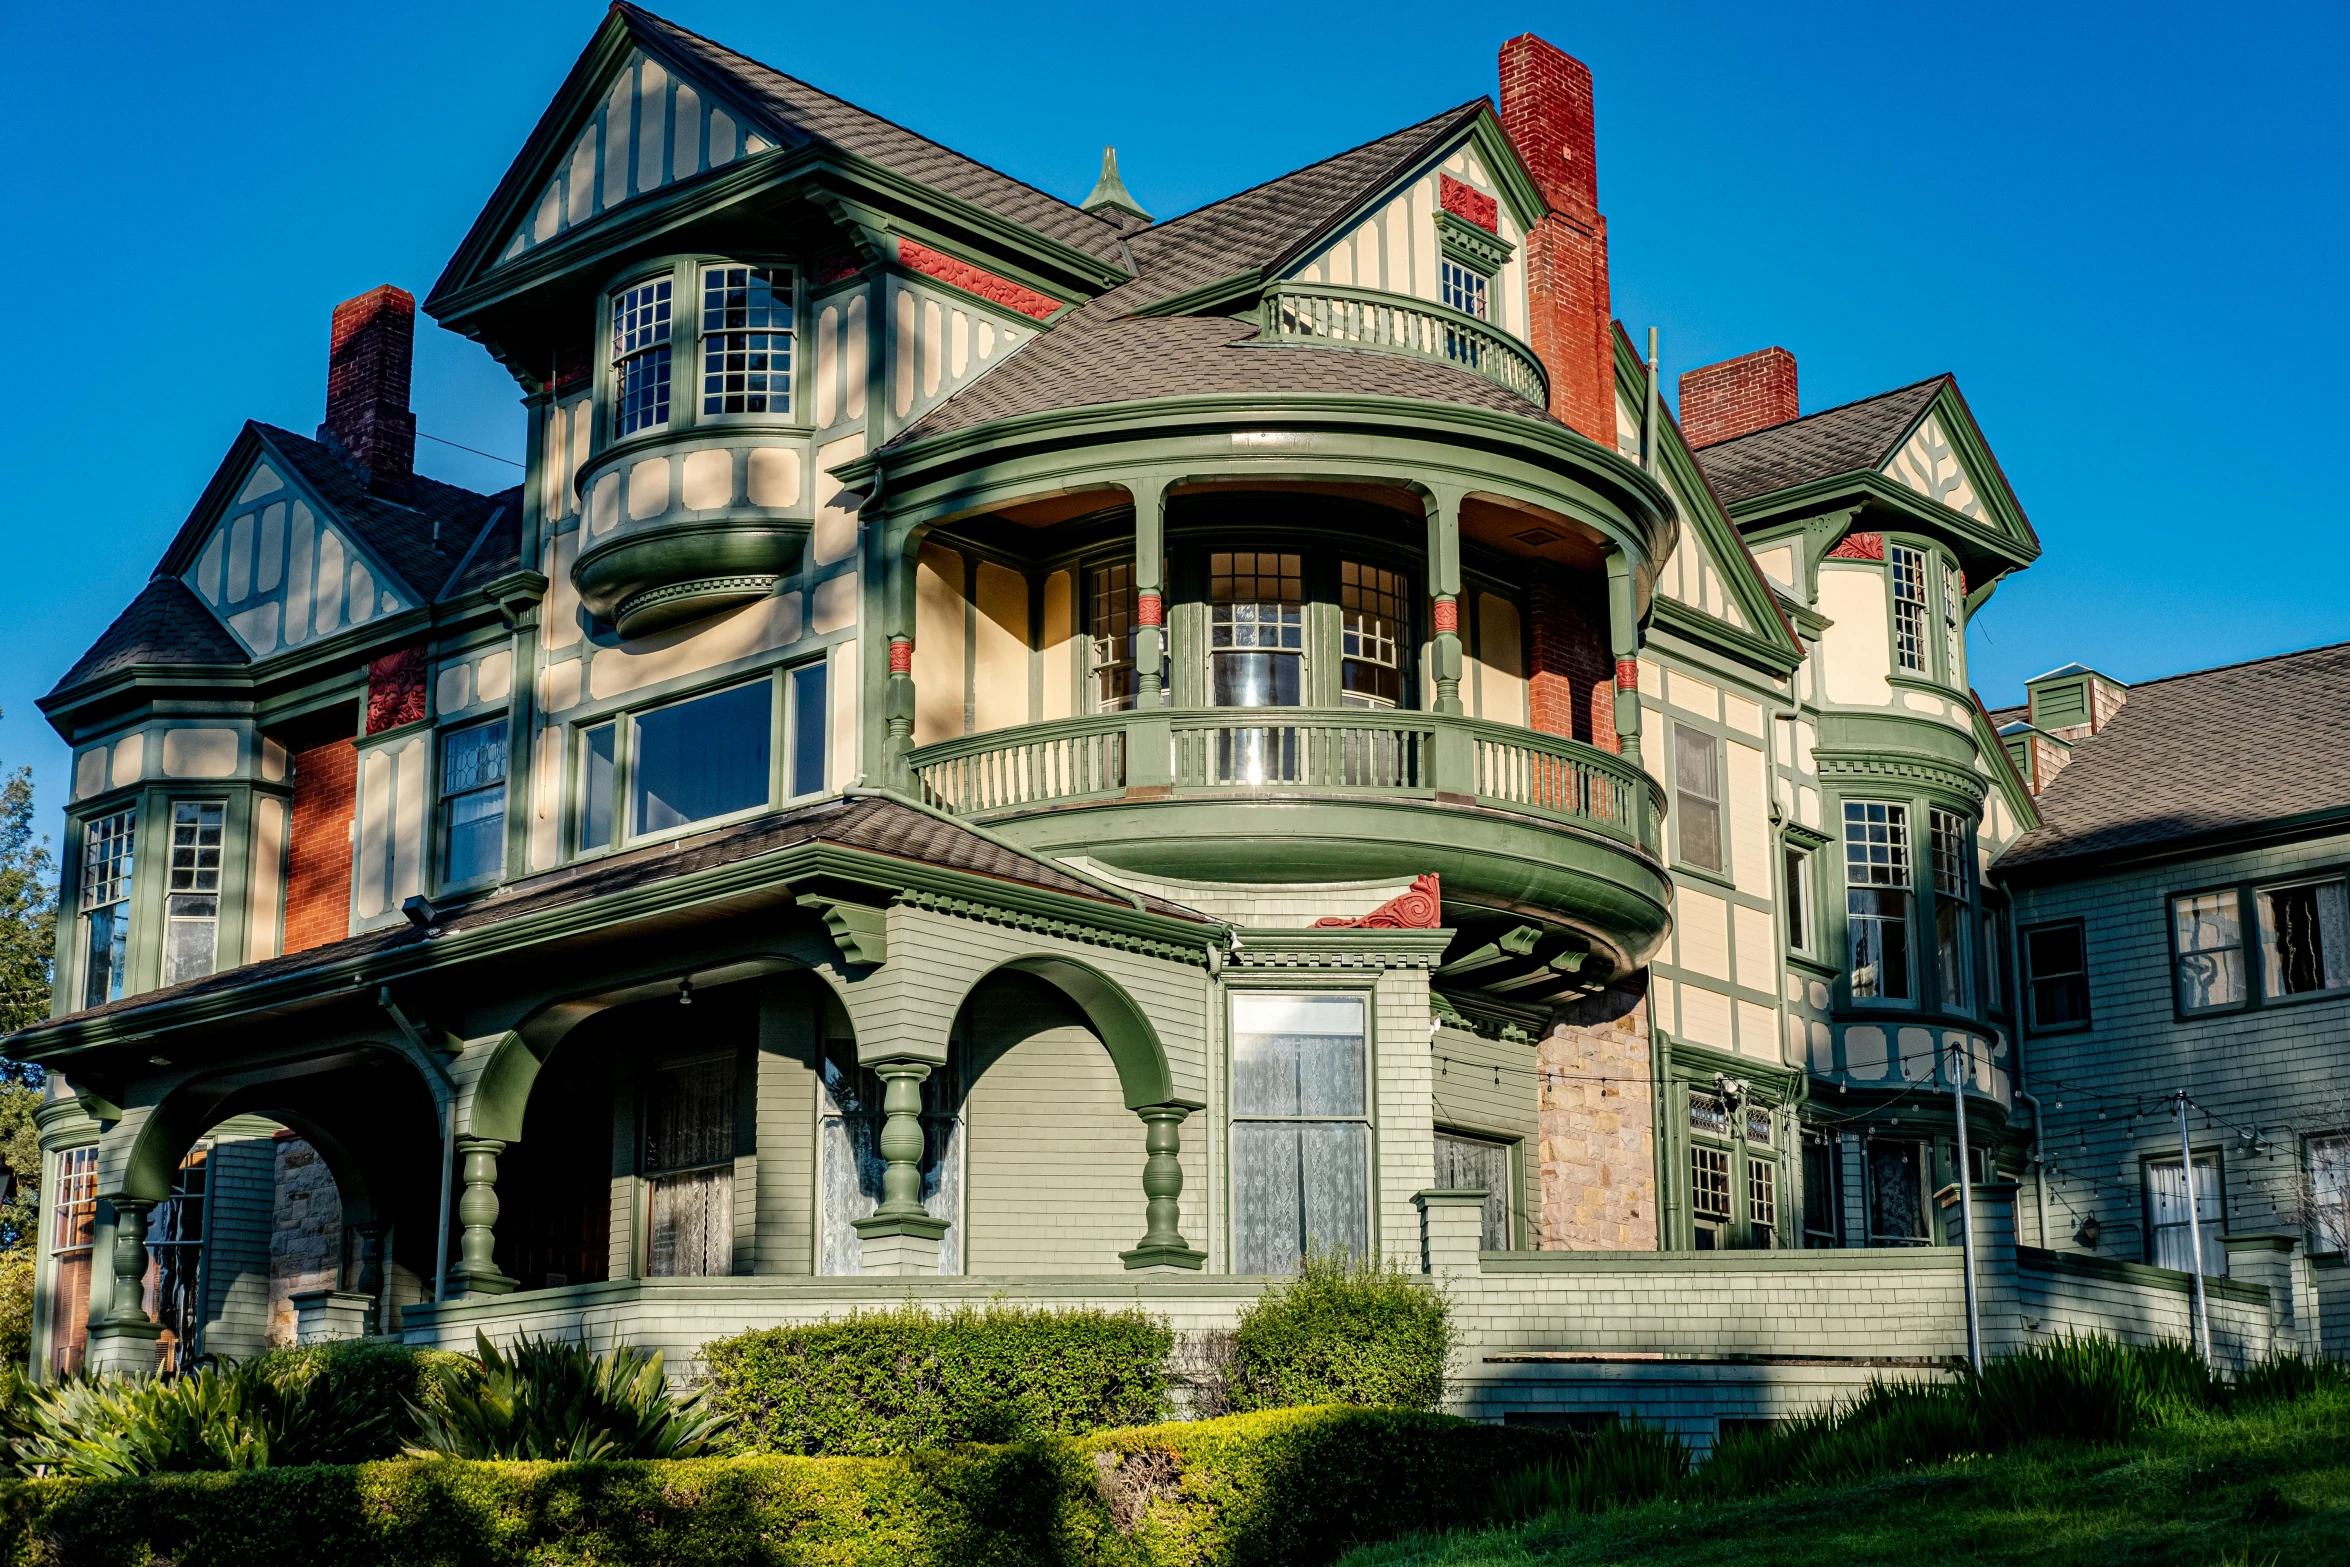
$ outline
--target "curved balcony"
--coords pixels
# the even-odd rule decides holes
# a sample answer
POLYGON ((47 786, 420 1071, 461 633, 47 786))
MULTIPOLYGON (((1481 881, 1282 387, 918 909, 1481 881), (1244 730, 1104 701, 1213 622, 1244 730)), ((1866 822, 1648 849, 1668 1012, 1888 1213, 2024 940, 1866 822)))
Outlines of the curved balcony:
POLYGON ((934 806, 990 826, 1035 853, 1087 856, 1141 876, 1238 883, 1329 882, 1441 874, 1449 924, 1473 924, 1493 915, 1536 919, 1582 932, 1621 970, 1644 964, 1670 927, 1670 885, 1657 859, 1664 796, 1653 780, 1618 756, 1586 744, 1504 724, 1425 712, 1294 709, 1152 709, 1012 727, 926 746, 907 757, 918 792, 934 806))
POLYGON ((1547 377, 1539 359, 1527 345, 1488 322, 1447 307, 1382 291, 1286 281, 1270 286, 1263 301, 1260 341, 1329 346, 1398 354, 1475 372, 1538 405, 1548 406, 1547 377))
POLYGON ((795 570, 811 530, 812 479, 806 439, 797 432, 718 426, 627 442, 598 455, 580 474, 586 533, 572 575, 583 602, 630 638, 766 596, 779 578, 795 570))

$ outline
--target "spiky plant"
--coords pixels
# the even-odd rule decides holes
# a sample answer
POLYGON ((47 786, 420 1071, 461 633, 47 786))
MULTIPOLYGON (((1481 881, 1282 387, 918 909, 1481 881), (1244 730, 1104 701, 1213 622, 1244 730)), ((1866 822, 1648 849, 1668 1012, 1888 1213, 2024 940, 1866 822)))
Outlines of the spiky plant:
POLYGON ((668 1387, 662 1354, 621 1346, 597 1355, 569 1342, 521 1337, 504 1353, 477 1330, 478 1378, 449 1367, 441 1369, 440 1408, 409 1404, 420 1444, 413 1451, 473 1459, 532 1459, 583 1462, 694 1457, 708 1451, 731 1423, 708 1408, 708 1387, 681 1397, 668 1387))
POLYGON ((206 1365, 172 1377, 76 1379, 48 1387, 17 1384, 6 1400, 6 1441, 19 1473, 114 1478, 174 1471, 259 1469, 275 1465, 349 1462, 373 1455, 386 1435, 391 1412, 354 1407, 329 1397, 323 1388, 279 1376, 251 1363, 206 1365))

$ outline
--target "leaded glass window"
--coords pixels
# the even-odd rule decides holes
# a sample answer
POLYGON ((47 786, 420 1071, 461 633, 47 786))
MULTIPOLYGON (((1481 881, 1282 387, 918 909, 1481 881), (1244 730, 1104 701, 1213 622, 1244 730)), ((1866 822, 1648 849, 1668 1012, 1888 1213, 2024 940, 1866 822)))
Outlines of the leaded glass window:
POLYGON ((1911 546, 1893 545, 1889 550, 1895 617, 1895 658, 1898 669, 1923 674, 1931 672, 1928 632, 1927 552, 1911 546))
POLYGON ((1907 926, 1909 921, 1911 876, 1906 806, 1857 801, 1844 804, 1845 852, 1848 894, 1847 923, 1850 989, 1855 998, 1905 1000, 1910 997, 1907 926))
POLYGON ((1232 998, 1232 1140, 1235 1271, 1268 1274, 1294 1272, 1306 1255, 1364 1255, 1369 1247, 1367 1006, 1360 996, 1243 993, 1232 998))
POLYGON ((168 985, 211 974, 216 961, 224 806, 221 802, 178 801, 173 804, 167 892, 163 982, 168 985))
POLYGON ((732 1272, 736 1065, 732 1055, 661 1068, 651 1074, 646 1096, 642 1165, 648 1184, 648 1232, 645 1268, 647 1276, 722 1276, 732 1272))
POLYGON ((83 1006, 94 1006, 122 997, 125 985, 130 900, 133 880, 135 839, 135 811, 122 811, 87 823, 80 902, 84 927, 85 968, 83 1006))
POLYGON ((793 284, 790 268, 726 265, 703 268, 702 340, 703 414, 788 413, 792 364, 793 284))
POLYGON ((1137 593, 1135 568, 1132 560, 1120 560, 1093 567, 1086 572, 1092 710, 1098 712, 1128 711, 1134 707, 1138 688, 1136 667, 1137 593))
POLYGON ((2181 1011, 2196 1011, 2241 1005, 2246 995, 2239 893, 2231 889, 2174 898, 2172 902, 2174 958, 2178 1004, 2181 1011))
POLYGON ((1396 708, 1401 702, 1407 580, 1397 573, 1351 561, 1341 562, 1341 600, 1342 704, 1354 708, 1396 708))
POLYGON ((445 822, 444 881, 455 885, 495 875, 503 868, 508 731, 507 720, 502 719, 448 733, 442 740, 442 798, 445 822))
POLYGON ((614 397, 614 435, 618 437, 667 423, 670 411, 672 296, 673 280, 662 276, 614 295, 611 345, 614 397))

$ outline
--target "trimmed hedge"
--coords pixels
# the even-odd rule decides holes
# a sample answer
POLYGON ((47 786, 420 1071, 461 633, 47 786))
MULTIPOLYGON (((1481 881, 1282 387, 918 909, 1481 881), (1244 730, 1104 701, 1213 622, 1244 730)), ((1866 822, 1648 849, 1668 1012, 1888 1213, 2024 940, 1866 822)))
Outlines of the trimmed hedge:
POLYGON ((1241 1311, 1222 1370, 1224 1403, 1232 1412, 1328 1404, 1435 1409, 1443 1398, 1454 1340, 1445 1296, 1417 1275, 1375 1262, 1308 1256, 1298 1276, 1264 1295, 1241 1311))
POLYGON ((41 1480, 0 1484, 0 1564, 146 1567, 157 1558, 190 1567, 605 1567, 717 1563, 764 1567, 1249 1567, 1326 1564, 1351 1545, 1482 1519, 1492 1473, 1553 1458, 1559 1438, 1404 1411, 1316 1408, 883 1458, 755 1458, 599 1465, 422 1460, 96 1482, 41 1480))
POLYGON ((854 1314, 842 1321, 752 1331, 703 1346, 718 1413, 736 1421, 734 1447, 743 1453, 880 1456, 967 1442, 1005 1442, 1048 1434, 1065 1435, 1162 1419, 1168 1413, 1166 1361, 1174 1340, 1163 1321, 1140 1311, 1024 1309, 999 1305, 932 1315, 911 1302, 896 1310, 854 1314))

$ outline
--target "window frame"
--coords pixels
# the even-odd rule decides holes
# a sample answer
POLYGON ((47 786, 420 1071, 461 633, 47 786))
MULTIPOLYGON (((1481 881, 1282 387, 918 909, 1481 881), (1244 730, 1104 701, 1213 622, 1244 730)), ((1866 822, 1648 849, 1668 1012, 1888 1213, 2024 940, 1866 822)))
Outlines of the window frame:
POLYGON ((52 1156, 51 1183, 43 1188, 42 1243, 48 1255, 44 1308, 42 1362, 54 1378, 78 1373, 86 1361, 90 1293, 94 1285, 99 1149, 95 1142, 57 1150, 52 1156), (58 1286, 65 1268, 77 1263, 83 1268, 78 1309, 60 1300, 58 1286), (73 1234, 81 1238, 67 1240, 69 1222, 74 1225, 73 1234))
POLYGON ((2288 874, 2185 886, 2161 893, 2174 1020, 2183 1022, 2262 1009, 2350 1001, 2350 983, 2304 992, 2270 993, 2262 937, 2264 926, 2262 894, 2292 887, 2338 883, 2345 885, 2345 898, 2350 901, 2350 865, 2323 864, 2288 874), (2243 973, 2243 999, 2210 1007, 2188 1008, 2182 1004, 2176 977, 2179 958, 2175 906, 2181 899, 2231 893, 2236 898, 2240 956, 2243 973))
POLYGON ((1701 1083, 1684 1082, 1680 1102, 1680 1123, 1685 1132, 1681 1169, 1685 1187, 1690 1250, 1784 1250, 1784 1228, 1790 1212, 1781 1148, 1784 1135, 1779 1105, 1761 1103, 1751 1094, 1732 1100, 1701 1083), (1726 1187, 1727 1215, 1700 1215, 1697 1205, 1698 1169, 1701 1155, 1720 1159, 1726 1187), (1698 1124, 1700 1102, 1719 1105, 1726 1129, 1719 1132, 1698 1124), (1764 1119, 1768 1141, 1757 1141, 1752 1132, 1758 1116, 1764 1119), (1757 1194, 1771 1205, 1768 1220, 1757 1217, 1757 1194), (1719 1245, 1700 1244, 1701 1235, 1719 1235, 1719 1245))
POLYGON ((128 978, 134 955, 131 915, 138 887, 137 870, 142 832, 140 802, 132 799, 110 809, 83 817, 79 823, 81 850, 74 867, 75 948, 79 961, 77 988, 82 998, 77 1009, 106 1004, 136 993, 128 978), (116 895, 103 904, 92 902, 93 834, 117 820, 125 824, 119 835, 124 844, 105 858, 108 865, 120 862, 119 873, 109 872, 107 880, 116 895), (96 977, 93 916, 102 910, 113 910, 108 929, 109 957, 105 995, 92 995, 91 986, 96 977), (111 952, 119 946, 119 960, 111 952))
MULTIPOLYGON (((2204 1278, 2228 1278, 2227 1258, 2223 1238, 2227 1229, 2228 1199, 2224 1150, 2216 1147, 2191 1149, 2193 1165, 2213 1168, 2217 1215, 2205 1218, 2197 1205, 2196 1216, 2206 1252, 2217 1251, 2218 1270, 2204 1272, 2204 1278)), ((2180 1153, 2173 1152, 2145 1155, 2140 1159, 2141 1185, 2142 1257, 2147 1266, 2165 1266, 2154 1260, 2160 1250, 2154 1206, 2153 1175, 2156 1170, 2180 1166, 2180 1153)), ((2161 1227, 2168 1232, 2185 1229, 2183 1220, 2161 1227)), ((2190 1174, 2187 1184, 2189 1201, 2195 1202, 2194 1182, 2190 1174)))
POLYGON ((728 826, 827 796, 838 759, 833 755, 831 726, 832 678, 828 648, 811 657, 748 672, 736 672, 687 689, 644 697, 583 716, 567 726, 565 771, 568 784, 564 840, 567 862, 596 857, 728 826), (634 830, 635 776, 640 755, 639 720, 691 702, 763 684, 768 687, 768 757, 765 795, 758 803, 652 831, 634 830), (824 790, 806 794, 791 793, 798 756, 800 675, 812 667, 823 667, 826 702, 822 716, 824 790), (593 736, 608 729, 611 735, 610 790, 603 840, 590 843, 593 736))
POLYGON ((2023 961, 2016 982, 2018 1015, 2026 1031, 2034 1035, 2051 1035, 2084 1031, 2095 1026, 2090 981, 2091 969, 2087 958, 2086 919, 2081 916, 2035 922, 2017 928, 2015 935, 2023 961), (2031 938, 2035 933, 2069 927, 2077 933, 2081 966, 2078 971, 2058 973, 2048 977, 2061 980, 2077 977, 2080 984, 2081 1017, 2077 1020, 2047 1024, 2040 1020, 2035 989, 2042 979, 2032 963, 2031 938))
POLYGON ((1887 588, 1891 604, 1890 624, 1892 669, 1894 676, 1930 680, 1937 679, 1936 632, 1932 583, 1938 552, 1927 542, 1887 537, 1885 544, 1887 588), (1918 664, 1904 662, 1904 607, 1915 605, 1918 664), (1905 556, 1916 558, 1916 594, 1914 598, 1904 595, 1905 556))
POLYGON ((1782 838, 1780 842, 1782 876, 1780 933, 1789 955, 1812 959, 1820 958, 1816 850, 1782 838))
MULTIPOLYGON (((229 803, 225 797, 215 796, 173 796, 166 801, 169 831, 163 868, 161 965, 157 983, 167 986, 219 972, 221 965, 220 936, 226 894, 229 803), (180 813, 191 806, 199 813, 195 825, 200 836, 204 829, 202 813, 208 808, 215 814, 212 877, 210 892, 200 886, 179 888, 180 813), (174 940, 180 929, 201 925, 210 926, 211 948, 209 963, 202 973, 173 977, 174 940), (178 916, 172 910, 176 897, 200 898, 210 896, 213 908, 210 916, 178 916)), ((190 872, 200 879, 205 868, 199 859, 190 872)), ((200 858, 205 847, 200 840, 191 846, 200 858)))
POLYGON ((2305 1245, 2310 1255, 2350 1253, 2350 1127, 2304 1134, 2301 1170, 2307 1196, 2303 1225, 2305 1245), (2330 1217, 2323 1206, 2328 1199, 2319 1174, 2321 1163, 2330 1165, 2340 1181, 2341 1191, 2335 1211, 2330 1217), (2339 1150, 2330 1156, 2321 1155, 2320 1149, 2339 1150))
MULTIPOLYGON (((1488 1250, 1511 1250, 1517 1248, 1525 1221, 1520 1189, 1523 1178, 1523 1137, 1474 1129, 1440 1121, 1433 1124, 1432 1133, 1439 1144, 1446 1140, 1458 1143, 1473 1144, 1497 1150, 1503 1155, 1506 1173, 1500 1188, 1488 1190, 1488 1205, 1498 1199, 1502 1205, 1501 1225, 1503 1246, 1482 1248, 1488 1250)), ((1483 1217, 1490 1221, 1490 1211, 1483 1217)))
POLYGON ((1234 1129, 1242 1123, 1358 1122, 1365 1127, 1363 1230, 1367 1255, 1375 1255, 1380 1247, 1379 1218, 1381 1203, 1380 1162, 1379 1039, 1376 991, 1359 983, 1316 984, 1268 977, 1263 983, 1227 983, 1222 1002, 1224 1080, 1226 1087, 1222 1127, 1225 1191, 1231 1196, 1224 1206, 1228 1270, 1240 1273, 1241 1209, 1237 1169, 1239 1140, 1234 1129), (1364 1106, 1361 1116, 1280 1117, 1245 1114, 1237 1109, 1235 1078, 1236 1003, 1241 997, 1306 1000, 1353 999, 1362 1007, 1364 1106))
POLYGON ((2255 971, 2252 935, 2246 907, 2251 884, 2231 883, 2165 892, 2162 907, 2168 961, 2166 971, 2175 1019, 2180 1022, 2247 1011, 2259 1005, 2259 977, 2255 971), (2234 899, 2237 936, 2235 948, 2240 968, 2241 993, 2238 999, 2208 1006, 2186 1006, 2179 982, 2179 965, 2187 955, 2179 946, 2178 904, 2189 899, 2224 896, 2234 899))
MULTIPOLYGON (((681 311, 676 261, 626 275, 603 290, 598 335, 600 380, 604 410, 599 450, 672 432, 680 428, 677 366, 681 311), (663 417, 622 427, 627 416, 624 392, 628 380, 623 367, 665 351, 669 354, 663 417), (666 284, 669 290, 669 309, 665 334, 622 353, 620 324, 621 302, 639 290, 666 284)), ((698 306, 693 337, 698 345, 698 306)), ((694 369, 698 386, 698 357, 694 369)))
POLYGON ((1675 865, 1684 865, 1720 880, 1729 877, 1732 860, 1726 794, 1727 769, 1723 737, 1707 725, 1684 722, 1676 718, 1670 724, 1672 736, 1671 805, 1667 818, 1673 823, 1673 849, 1675 865), (1684 803, 1692 800, 1711 809, 1719 864, 1711 864, 1692 858, 1685 849, 1683 829, 1690 815, 1684 803), (1702 741, 1710 756, 1714 795, 1692 794, 1683 784, 1681 771, 1684 737, 1702 741))
POLYGON ((1839 880, 1847 894, 1842 907, 1844 940, 1839 982, 1849 1002, 1856 1007, 1882 1007, 1913 1011, 1920 1009, 1918 952, 1919 892, 1917 870, 1918 849, 1913 819, 1915 802, 1874 797, 1838 798, 1836 818, 1841 867, 1846 874, 1839 880), (1905 994, 1889 995, 1881 987, 1864 995, 1854 987, 1856 969, 1854 944, 1858 921, 1866 919, 1881 926, 1892 917, 1881 914, 1863 916, 1853 912, 1853 894, 1864 891, 1873 893, 1898 892, 1905 902, 1899 920, 1902 929, 1900 953, 1905 994), (1901 880, 1897 881, 1854 881, 1850 813, 1856 808, 1878 807, 1901 813, 1901 880))
MULTIPOLYGON (((596 417, 588 464, 594 464, 607 450, 678 437, 704 426, 714 431, 750 428, 807 428, 802 378, 812 368, 805 365, 809 277, 797 260, 755 253, 684 252, 649 260, 616 272, 600 291, 593 380, 596 417), (791 360, 786 379, 787 408, 779 411, 704 414, 704 272, 720 266, 756 267, 790 273, 792 296, 788 330, 791 360), (670 287, 668 416, 665 421, 622 432, 621 357, 615 352, 616 303, 632 290, 666 281, 670 287)), ((652 352, 650 345, 626 357, 652 352)))
POLYGON ((1488 326, 1493 326, 1497 276, 1449 254, 1439 254, 1439 304, 1488 326), (1480 307, 1473 309, 1458 301, 1469 301, 1480 307))
MULTIPOLYGON (((1134 711, 1139 701, 1139 575, 1134 554, 1100 556, 1072 564, 1079 594, 1083 660, 1080 709, 1084 715, 1134 711), (1123 629, 1104 632, 1102 593, 1097 593, 1097 580, 1124 571, 1123 629), (1122 675, 1124 694, 1113 704, 1106 704, 1101 690, 1104 675, 1122 675), (1123 657, 1103 658, 1105 638, 1123 638, 1123 657)), ((1162 620, 1166 619, 1162 595, 1162 620)))
MULTIPOLYGON (((695 347, 693 389, 693 424, 792 423, 797 420, 799 360, 799 319, 803 282, 800 268, 791 262, 737 257, 698 256, 685 259, 693 280, 693 339, 695 347), (773 275, 780 273, 791 294, 784 328, 765 328, 766 335, 784 338, 783 407, 764 410, 712 411, 706 408, 711 336, 754 332, 755 328, 711 328, 708 323, 708 273, 720 268, 739 268, 768 272, 772 297, 773 275)), ((767 394, 771 399, 776 395, 771 384, 767 394)))
POLYGON ((474 721, 450 725, 436 732, 436 770, 435 830, 439 887, 445 890, 487 886, 503 879, 506 870, 512 796, 511 755, 513 733, 510 714, 499 713, 474 721), (453 809, 457 800, 486 793, 493 789, 500 791, 498 847, 494 868, 470 878, 452 876, 451 834, 453 809), (448 791, 447 757, 449 743, 456 738, 496 727, 506 729, 502 758, 497 781, 452 793, 448 791))
POLYGON ((645 1059, 639 1068, 631 1129, 634 1145, 630 1167, 636 1189, 637 1253, 636 1278, 729 1277, 737 1260, 733 1224, 736 1192, 732 1189, 743 1154, 742 1103, 744 1091, 744 1065, 739 1047, 715 1044, 645 1059), (710 1174, 724 1170, 730 1182, 726 1211, 727 1273, 653 1272, 655 1188, 662 1182, 710 1174), (651 1157, 652 1115, 656 1085, 664 1073, 681 1072, 723 1063, 729 1073, 725 1156, 696 1163, 655 1168, 651 1157))
MULTIPOLYGON (((2252 906, 2250 939, 2247 943, 2246 975, 2248 1003, 2261 1006, 2286 1006, 2326 1000, 2350 998, 2350 974, 2342 983, 2299 992, 2281 991, 2271 994, 2268 983, 2267 928, 2264 894, 2306 886, 2342 885, 2345 904, 2350 906, 2350 875, 2338 870, 2321 870, 2310 873, 2246 883, 2252 906)), ((2344 930, 2344 943, 2350 947, 2350 930, 2344 930)))
POLYGON ((1980 886, 1976 868, 1973 824, 1964 813, 1930 802, 1926 805, 1928 881, 1934 900, 1934 999, 1943 1012, 1982 1016, 1980 963, 1975 950, 1980 886), (1955 982, 1945 970, 1944 924, 1947 919, 1954 925, 1948 954, 1955 969, 1955 982), (1952 874, 1946 878, 1943 863, 1947 852, 1952 874), (1944 851, 1945 838, 1952 840, 1952 847, 1944 851))

